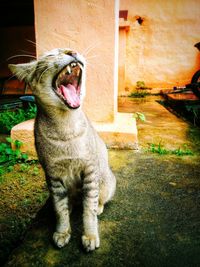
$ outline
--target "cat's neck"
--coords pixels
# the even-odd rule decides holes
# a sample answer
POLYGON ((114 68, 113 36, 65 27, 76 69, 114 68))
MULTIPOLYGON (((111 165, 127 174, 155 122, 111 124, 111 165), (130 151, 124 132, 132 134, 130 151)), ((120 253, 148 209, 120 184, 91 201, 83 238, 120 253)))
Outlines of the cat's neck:
POLYGON ((38 107, 38 114, 39 112, 40 116, 44 116, 53 121, 56 120, 56 121, 65 119, 70 120, 75 120, 75 118, 83 115, 83 113, 81 109, 80 108, 76 109, 66 110, 68 109, 62 109, 52 106, 47 106, 43 107, 39 105, 37 105, 38 107))
POLYGON ((51 128, 55 130, 55 133, 59 131, 59 134, 63 134, 66 138, 73 136, 71 135, 77 136, 83 133, 86 127, 86 118, 83 112, 80 108, 75 110, 65 110, 59 109, 55 107, 41 108, 43 107, 38 106, 37 120, 42 122, 43 126, 45 123, 49 127, 51 124, 51 128))

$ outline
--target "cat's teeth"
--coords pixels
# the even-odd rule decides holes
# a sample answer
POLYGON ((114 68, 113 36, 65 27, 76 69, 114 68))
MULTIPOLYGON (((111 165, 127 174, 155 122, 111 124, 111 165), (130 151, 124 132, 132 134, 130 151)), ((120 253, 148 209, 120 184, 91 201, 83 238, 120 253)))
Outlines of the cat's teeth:
POLYGON ((82 70, 83 67, 78 61, 78 65, 82 70))
POLYGON ((71 68, 68 64, 66 68, 69 75, 70 73, 71 75, 71 68))
POLYGON ((73 62, 71 63, 71 67, 76 67, 77 65, 77 63, 73 62))
POLYGON ((79 76, 80 72, 80 68, 79 70, 78 68, 77 73, 76 75, 79 76))

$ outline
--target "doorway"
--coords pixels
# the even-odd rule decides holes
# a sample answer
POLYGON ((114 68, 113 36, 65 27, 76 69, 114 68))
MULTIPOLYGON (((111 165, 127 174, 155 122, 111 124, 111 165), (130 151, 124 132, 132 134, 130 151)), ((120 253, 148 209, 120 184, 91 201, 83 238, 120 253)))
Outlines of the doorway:
POLYGON ((35 40, 34 17, 34 9, 33 0, 1 0, 0 3, 1 16, 0 17, 0 34, 1 38, 0 47, 0 96, 1 100, 5 95, 20 95, 25 93, 25 85, 22 81, 21 83, 14 78, 8 68, 8 64, 12 64, 23 63, 28 62, 36 56, 35 40))

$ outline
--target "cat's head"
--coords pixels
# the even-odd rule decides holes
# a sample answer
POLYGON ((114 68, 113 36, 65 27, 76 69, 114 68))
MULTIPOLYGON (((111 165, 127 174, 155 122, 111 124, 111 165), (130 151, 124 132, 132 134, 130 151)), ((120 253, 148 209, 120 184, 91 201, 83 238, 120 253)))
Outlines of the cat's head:
POLYGON ((37 99, 38 103, 42 105, 55 106, 62 109, 75 109, 79 108, 81 104, 85 94, 85 59, 81 55, 76 52, 69 49, 54 49, 40 57, 37 61, 33 61, 29 63, 15 65, 11 64, 9 66, 10 69, 17 78, 24 81, 29 84, 33 92, 37 99))

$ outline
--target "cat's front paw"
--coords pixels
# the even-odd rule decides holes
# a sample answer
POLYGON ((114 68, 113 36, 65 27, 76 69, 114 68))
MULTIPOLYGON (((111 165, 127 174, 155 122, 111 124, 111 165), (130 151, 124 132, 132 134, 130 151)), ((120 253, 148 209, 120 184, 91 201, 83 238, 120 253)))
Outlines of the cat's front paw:
POLYGON ((82 242, 84 249, 88 252, 95 250, 97 248, 99 248, 100 244, 99 236, 97 235, 83 235, 82 238, 82 242))
POLYGON ((54 242, 57 247, 61 248, 65 246, 67 244, 68 244, 69 241, 71 236, 69 232, 64 233, 54 232, 53 237, 54 242))
POLYGON ((104 209, 104 205, 99 204, 98 206, 97 215, 101 215, 102 214, 104 209))

